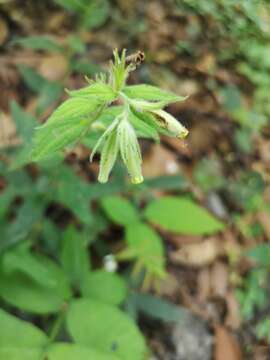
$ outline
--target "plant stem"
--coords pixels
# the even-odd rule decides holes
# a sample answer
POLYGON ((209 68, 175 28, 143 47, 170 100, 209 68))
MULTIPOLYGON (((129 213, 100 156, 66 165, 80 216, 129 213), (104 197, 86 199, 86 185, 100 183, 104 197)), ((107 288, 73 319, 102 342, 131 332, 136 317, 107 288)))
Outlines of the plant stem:
POLYGON ((59 313, 52 327, 51 331, 49 335, 49 343, 52 343, 56 338, 61 328, 65 317, 66 311, 66 306, 63 306, 63 307, 59 313))

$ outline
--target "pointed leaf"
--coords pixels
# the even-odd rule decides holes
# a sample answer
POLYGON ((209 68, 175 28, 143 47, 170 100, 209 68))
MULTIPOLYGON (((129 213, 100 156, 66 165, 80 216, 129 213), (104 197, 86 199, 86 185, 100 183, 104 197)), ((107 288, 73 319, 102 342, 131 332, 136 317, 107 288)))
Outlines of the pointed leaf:
POLYGON ((125 239, 127 243, 127 248, 125 249, 118 255, 120 259, 137 259, 141 263, 144 268, 148 270, 149 274, 153 275, 157 277, 163 277, 165 274, 165 259, 164 248, 162 240, 158 234, 150 227, 143 223, 134 223, 127 226, 125 230, 125 239))
POLYGON ((13 41, 13 44, 17 44, 22 46, 23 47, 34 50, 43 50, 57 52, 61 52, 63 51, 63 47, 56 42, 53 38, 46 36, 36 35, 38 36, 31 36, 23 38, 19 38, 13 41))
POLYGON ((89 270, 89 266, 90 262, 87 251, 86 244, 85 240, 82 234, 76 230, 74 226, 70 226, 64 233, 62 241, 61 261, 63 268, 68 276, 70 280, 73 285, 77 285, 82 282, 89 270))
POLYGON ((202 207, 198 205, 193 201, 187 198, 184 198, 169 196, 153 200, 145 209, 145 215, 148 221, 160 226, 165 230, 177 233, 193 235, 202 235, 215 233, 224 229, 224 224, 209 213, 202 207))
POLYGON ((154 86, 145 84, 140 84, 138 85, 133 85, 124 87, 123 92, 130 98, 135 99, 139 99, 151 101, 165 101, 164 106, 167 104, 179 101, 183 101, 187 98, 185 97, 178 96, 170 92, 166 91, 154 86))

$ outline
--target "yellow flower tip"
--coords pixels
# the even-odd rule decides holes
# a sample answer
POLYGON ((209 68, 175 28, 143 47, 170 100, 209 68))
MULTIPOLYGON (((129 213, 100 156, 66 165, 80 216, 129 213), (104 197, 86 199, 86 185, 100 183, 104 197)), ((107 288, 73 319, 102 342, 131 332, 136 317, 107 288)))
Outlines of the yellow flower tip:
POLYGON ((139 184, 143 182, 144 180, 143 176, 138 176, 140 177, 135 177, 131 179, 131 182, 134 184, 139 184))
POLYGON ((183 129, 179 134, 177 137, 180 139, 183 139, 188 135, 189 131, 187 129, 183 129))

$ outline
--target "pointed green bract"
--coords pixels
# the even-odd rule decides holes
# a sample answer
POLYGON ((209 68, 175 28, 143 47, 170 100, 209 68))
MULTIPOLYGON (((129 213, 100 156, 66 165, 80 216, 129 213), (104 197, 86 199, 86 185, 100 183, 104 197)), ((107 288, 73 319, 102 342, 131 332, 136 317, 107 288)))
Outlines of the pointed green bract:
POLYGON ((136 134, 133 127, 125 117, 119 124, 117 129, 117 133, 119 144, 120 151, 122 159, 127 168, 132 183, 137 184, 143 182, 143 177, 141 172, 141 168, 142 160, 140 149, 136 134))
POLYGON ((111 132, 111 133, 106 140, 104 144, 101 152, 101 156, 99 173, 98 178, 99 182, 103 183, 107 182, 111 171, 116 161, 119 149, 117 134, 115 130, 111 132))

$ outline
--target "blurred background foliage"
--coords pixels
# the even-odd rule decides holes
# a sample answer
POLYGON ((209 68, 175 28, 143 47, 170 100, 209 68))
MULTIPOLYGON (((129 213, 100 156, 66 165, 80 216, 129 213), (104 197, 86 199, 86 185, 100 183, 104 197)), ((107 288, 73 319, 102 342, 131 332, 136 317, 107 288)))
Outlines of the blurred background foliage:
MULTIPOLYGON (((270 335, 269 296, 270 260, 269 168, 270 64, 270 3, 266 0, 164 0, 138 1, 112 0, 54 0, 38 1, 0 0, 0 145, 1 149, 0 162, 0 300, 3 313, 0 317, 1 329, 6 324, 17 332, 20 326, 6 312, 33 323, 49 334, 49 340, 29 328, 29 338, 19 346, 27 352, 28 347, 34 348, 71 338, 76 345, 71 348, 59 344, 49 350, 49 359, 71 356, 81 359, 89 358, 142 359, 146 348, 158 359, 188 359, 190 349, 185 348, 185 336, 176 326, 180 318, 185 322, 189 313, 195 314, 211 328, 205 332, 212 338, 210 356, 201 344, 200 359, 268 359, 270 335), (109 184, 101 185, 96 182, 98 163, 89 164, 90 150, 99 134, 94 134, 87 140, 50 161, 34 164, 30 163, 31 142, 35 127, 46 118, 65 97, 64 88, 75 89, 84 85, 84 74, 91 78, 96 72, 106 68, 114 48, 127 48, 130 54, 139 49, 146 53, 146 61, 131 75, 131 83, 150 83, 190 98, 170 106, 169 111, 183 122, 191 133, 184 143, 162 136, 160 144, 142 138, 144 183, 138 186, 130 185, 121 165, 117 165, 109 184), (105 344, 101 334, 108 328, 108 321, 113 329, 116 323, 120 324, 105 344), (62 325, 63 304, 72 303, 68 309, 66 330, 62 325), (79 328, 82 321, 89 334, 87 339, 79 328), (95 335, 88 326, 92 321, 98 327, 95 335), (134 343, 133 357, 126 343, 134 343), (126 340, 121 338, 123 329, 128 334, 126 340), (141 334, 133 321, 140 325, 141 334), (84 319, 85 313, 89 313, 89 319, 84 319)), ((7 350, 17 340, 2 339, 0 334, 0 355, 15 360, 16 350, 7 350)), ((194 337, 207 336, 202 331, 194 337)))

